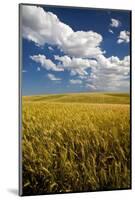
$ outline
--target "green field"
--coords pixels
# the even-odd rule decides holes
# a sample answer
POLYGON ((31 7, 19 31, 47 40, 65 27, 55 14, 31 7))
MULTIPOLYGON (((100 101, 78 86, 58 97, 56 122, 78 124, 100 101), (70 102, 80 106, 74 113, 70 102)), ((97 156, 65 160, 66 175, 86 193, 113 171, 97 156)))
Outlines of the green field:
POLYGON ((22 98, 22 139, 23 161, 23 180, 24 194, 37 194, 61 192, 92 191, 97 190, 108 190, 121 188, 130 188, 130 106, 130 99, 129 94, 121 93, 76 93, 72 94, 47 95, 31 96, 26 96, 22 98))

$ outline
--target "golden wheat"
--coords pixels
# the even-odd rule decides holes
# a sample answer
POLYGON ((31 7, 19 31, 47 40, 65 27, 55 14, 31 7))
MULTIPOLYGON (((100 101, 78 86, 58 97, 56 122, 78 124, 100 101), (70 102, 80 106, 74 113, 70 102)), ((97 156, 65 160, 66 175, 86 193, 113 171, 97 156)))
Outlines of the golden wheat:
POLYGON ((130 188, 130 119, 129 104, 110 104, 72 103, 68 103, 44 101, 23 101, 22 129, 23 135, 22 141, 23 159, 23 184, 24 194, 36 194, 62 192, 90 191, 97 190, 106 190, 122 188, 130 188))

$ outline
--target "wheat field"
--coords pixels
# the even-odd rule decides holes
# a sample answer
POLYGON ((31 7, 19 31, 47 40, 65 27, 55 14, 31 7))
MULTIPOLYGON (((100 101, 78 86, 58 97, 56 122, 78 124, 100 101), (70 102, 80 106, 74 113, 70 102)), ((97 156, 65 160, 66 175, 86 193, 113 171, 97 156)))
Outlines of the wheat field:
POLYGON ((130 188, 130 106, 130 99, 128 94, 120 93, 80 93, 76 94, 49 95, 29 96, 22 97, 22 149, 23 171, 23 195, 36 194, 72 192, 85 191, 106 190, 130 188))

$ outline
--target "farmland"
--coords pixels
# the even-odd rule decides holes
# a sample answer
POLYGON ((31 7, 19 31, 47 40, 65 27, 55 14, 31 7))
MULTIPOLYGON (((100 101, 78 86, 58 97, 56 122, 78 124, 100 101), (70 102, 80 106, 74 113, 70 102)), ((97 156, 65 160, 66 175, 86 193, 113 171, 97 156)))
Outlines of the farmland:
POLYGON ((122 93, 75 93, 73 94, 45 95, 33 96, 26 96, 22 97, 22 147, 23 169, 23 182, 24 194, 33 194, 56 193, 69 192, 86 191, 105 190, 130 188, 130 106, 130 99, 128 94, 122 93))

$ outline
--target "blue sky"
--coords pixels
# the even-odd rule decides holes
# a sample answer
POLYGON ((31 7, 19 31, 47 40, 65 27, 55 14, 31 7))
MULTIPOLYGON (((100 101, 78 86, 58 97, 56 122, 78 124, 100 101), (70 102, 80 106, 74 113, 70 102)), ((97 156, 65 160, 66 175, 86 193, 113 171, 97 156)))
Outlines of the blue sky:
POLYGON ((23 4, 22 9, 22 86, 22 91, 23 95, 45 94, 52 93, 82 92, 93 91, 120 91, 129 92, 130 72, 130 12, 128 11, 104 10, 68 8, 48 7, 24 6, 23 4))

